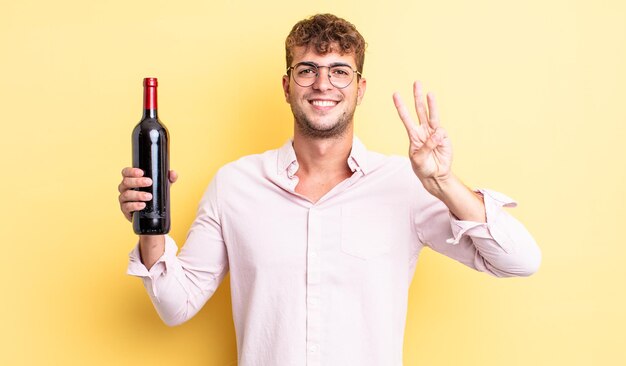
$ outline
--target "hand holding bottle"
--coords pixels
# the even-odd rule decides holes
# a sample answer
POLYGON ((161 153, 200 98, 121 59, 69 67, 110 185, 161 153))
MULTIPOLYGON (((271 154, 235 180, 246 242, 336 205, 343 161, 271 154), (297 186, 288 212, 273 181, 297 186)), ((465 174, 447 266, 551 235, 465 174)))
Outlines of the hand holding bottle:
MULTIPOLYGON (((142 177, 144 174, 142 170, 138 168, 127 167, 122 170, 122 180, 118 187, 120 208, 127 220, 132 221, 132 212, 142 210, 146 206, 145 202, 151 200, 151 193, 140 191, 134 189, 144 187, 148 187, 152 185, 151 179, 142 177)), ((168 176, 170 183, 174 183, 178 179, 178 175, 174 170, 170 170, 168 176)))
MULTIPOLYGON (((132 222, 133 212, 141 210, 145 208, 147 202, 152 198, 150 193, 136 190, 143 187, 150 187, 152 184, 151 178, 144 177, 143 171, 138 168, 127 167, 122 170, 122 180, 118 187, 120 208, 126 219, 132 222)), ((148 270, 152 267, 164 252, 165 244, 164 235, 140 235, 139 239, 140 255, 142 262, 148 270)), ((172 184, 178 179, 177 173, 172 170, 168 170, 168 177, 169 183, 172 184)))

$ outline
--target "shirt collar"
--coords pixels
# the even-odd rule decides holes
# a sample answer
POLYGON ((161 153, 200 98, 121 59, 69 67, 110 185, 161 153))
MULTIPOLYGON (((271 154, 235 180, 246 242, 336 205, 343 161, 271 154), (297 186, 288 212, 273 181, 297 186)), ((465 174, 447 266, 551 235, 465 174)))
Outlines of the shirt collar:
MULTIPOLYGON (((293 139, 289 139, 283 146, 278 149, 277 171, 279 175, 286 172, 289 177, 292 177, 298 169, 298 164, 295 152, 293 148, 293 139)), ((347 161, 348 165, 353 172, 359 170, 364 174, 368 173, 367 158, 367 149, 360 140, 354 135, 353 140, 352 149, 347 161)))

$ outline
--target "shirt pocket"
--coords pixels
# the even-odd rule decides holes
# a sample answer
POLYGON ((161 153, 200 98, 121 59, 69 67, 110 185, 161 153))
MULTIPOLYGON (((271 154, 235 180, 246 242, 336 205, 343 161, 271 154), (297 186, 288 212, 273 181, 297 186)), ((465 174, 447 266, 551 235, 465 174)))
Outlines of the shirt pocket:
POLYGON ((341 213, 341 251, 346 254, 365 260, 374 258, 388 253, 391 249, 392 235, 394 224, 392 212, 390 207, 385 206, 377 208, 373 210, 367 207, 343 207, 341 213))

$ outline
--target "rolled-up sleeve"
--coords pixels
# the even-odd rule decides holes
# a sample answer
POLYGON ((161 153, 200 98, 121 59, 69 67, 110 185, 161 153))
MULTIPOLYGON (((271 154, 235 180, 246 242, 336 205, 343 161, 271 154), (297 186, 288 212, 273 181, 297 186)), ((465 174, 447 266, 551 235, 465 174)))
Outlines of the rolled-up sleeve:
POLYGON ((165 235, 165 249, 164 253, 150 269, 149 271, 141 261, 139 246, 138 242, 129 255, 129 264, 127 270, 127 274, 139 277, 143 280, 151 298, 158 302, 158 290, 156 285, 162 276, 166 275, 168 271, 172 273, 176 271, 175 268, 180 266, 176 260, 177 247, 174 241, 169 235, 165 235))
POLYGON ((502 193, 485 189, 477 189, 483 196, 486 212, 486 223, 458 220, 441 201, 434 200, 425 209, 425 214, 419 230, 425 245, 470 267, 498 277, 529 276, 537 271, 541 262, 541 252, 535 241, 524 225, 503 209, 503 207, 515 207, 517 203, 502 193))
POLYGON ((207 189, 200 203, 197 215, 190 229, 185 243, 177 256, 178 247, 175 242, 169 235, 165 235, 165 252, 149 270, 142 264, 138 244, 130 252, 127 274, 140 277, 161 319, 168 325, 172 326, 180 324, 194 316, 214 293, 228 271, 228 257, 221 230, 217 196, 217 183, 215 178, 207 189))

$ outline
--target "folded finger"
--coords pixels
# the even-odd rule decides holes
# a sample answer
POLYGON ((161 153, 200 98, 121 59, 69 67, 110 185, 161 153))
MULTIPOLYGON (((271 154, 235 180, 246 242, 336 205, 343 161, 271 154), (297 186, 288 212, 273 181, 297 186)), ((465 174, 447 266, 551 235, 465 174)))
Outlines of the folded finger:
POLYGON ((136 188, 147 187, 151 186, 152 182, 150 178, 136 178, 127 177, 123 178, 122 182, 118 187, 118 191, 121 193, 130 189, 136 188))
POLYGON ((145 208, 146 204, 143 202, 125 202, 127 203, 122 203, 121 206, 123 213, 130 221, 132 213, 136 211, 139 211, 145 208))
POLYGON ((128 167, 124 167, 121 173, 123 177, 142 177, 144 174, 143 170, 142 170, 138 168, 128 167))
POLYGON ((121 203, 130 202, 148 201, 152 199, 152 194, 145 192, 132 190, 128 190, 119 195, 119 199, 121 203))

